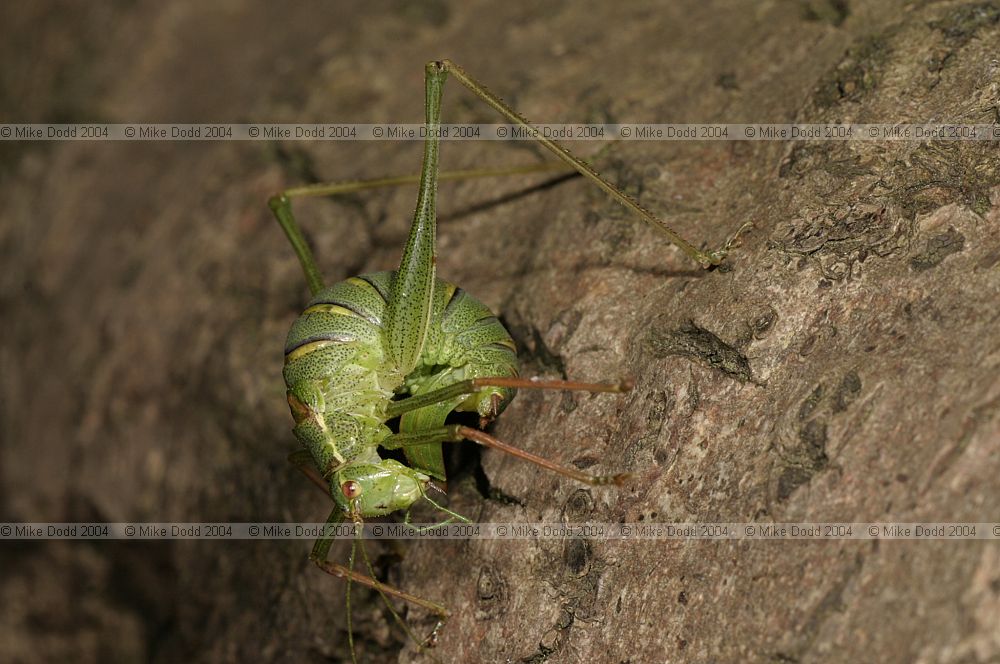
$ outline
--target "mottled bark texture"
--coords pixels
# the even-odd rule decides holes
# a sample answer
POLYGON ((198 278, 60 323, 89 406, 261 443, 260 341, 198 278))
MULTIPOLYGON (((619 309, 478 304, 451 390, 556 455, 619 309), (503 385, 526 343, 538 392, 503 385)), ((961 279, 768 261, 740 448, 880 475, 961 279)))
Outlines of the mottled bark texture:
MULTIPOLYGON (((450 486, 452 507, 481 521, 985 521, 1000 515, 1000 161, 996 142, 621 142, 600 155, 595 164, 691 238, 715 246, 747 219, 754 225, 723 268, 705 273, 579 178, 535 190, 545 177, 442 185, 439 271, 499 311, 523 349, 527 373, 594 379, 633 375, 637 389, 626 396, 523 393, 494 426, 496 435, 568 464, 637 474, 627 489, 584 488, 495 453, 471 454, 450 486)), ((153 143, 2 143, 0 499, 3 520, 295 521, 323 519, 329 505, 284 462, 294 446, 280 373, 283 335, 307 297, 298 265, 265 206, 267 194, 304 181, 415 172, 421 145, 407 142, 153 143)), ((324 4, 24 3, 4 9, 0 101, 5 121, 421 121, 423 61, 450 56, 538 122, 998 122, 1000 9, 996 3, 813 1, 803 2, 504 4, 389 2, 336 8, 324 4)), ((379 573, 415 594, 444 602, 454 613, 434 654, 444 662, 862 661, 983 662, 1000 659, 1000 548, 990 542, 612 542, 427 542, 371 548, 379 573)), ((0 546, 0 646, 3 661, 338 661, 346 657, 343 585, 307 564, 308 542, 31 543, 0 546)), ((405 236, 415 191, 399 189, 297 206, 328 279, 394 266, 405 236)), ((370 594, 358 593, 354 613, 359 655, 366 661, 423 660, 370 594)), ((465 142, 443 145, 445 167, 529 163, 539 158, 526 143, 465 142)), ((453 84, 445 93, 445 121, 493 121, 493 112, 453 84)), ((419 632, 432 626, 428 616, 411 609, 406 618, 419 632)))

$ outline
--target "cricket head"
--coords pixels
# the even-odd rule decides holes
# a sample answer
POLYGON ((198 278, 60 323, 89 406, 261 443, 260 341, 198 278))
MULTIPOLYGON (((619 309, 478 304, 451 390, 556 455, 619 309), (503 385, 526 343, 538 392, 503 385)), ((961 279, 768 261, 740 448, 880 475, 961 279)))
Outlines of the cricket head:
POLYGON ((400 510, 408 509, 411 505, 424 496, 431 477, 412 469, 395 460, 387 459, 373 462, 362 462, 350 464, 335 472, 331 482, 331 494, 338 505, 347 513, 357 510, 362 517, 382 516, 400 510))

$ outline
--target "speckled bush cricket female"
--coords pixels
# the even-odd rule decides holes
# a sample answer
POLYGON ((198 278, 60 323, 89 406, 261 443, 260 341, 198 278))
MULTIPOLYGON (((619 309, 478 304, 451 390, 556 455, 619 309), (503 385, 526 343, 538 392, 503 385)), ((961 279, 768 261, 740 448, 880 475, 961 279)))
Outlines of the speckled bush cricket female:
MULTIPOLYGON (((310 250, 292 214, 290 199, 301 196, 324 196, 416 180, 408 177, 307 186, 290 189, 270 199, 270 205, 299 259, 313 298, 289 331, 285 348, 284 377, 296 435, 305 449, 289 457, 336 503, 327 523, 354 521, 408 509, 418 500, 425 499, 452 519, 464 519, 434 502, 427 494, 432 478, 445 479, 441 443, 468 440, 503 451, 579 481, 595 485, 623 483, 627 474, 592 476, 506 444, 476 428, 445 424, 451 411, 476 411, 483 427, 503 410, 519 388, 620 392, 629 389, 629 382, 595 383, 519 379, 515 345, 506 329, 488 308, 457 286, 435 277, 436 192, 438 180, 528 172, 537 168, 438 174, 438 162, 442 91, 449 73, 509 121, 526 129, 564 164, 581 174, 663 233, 686 254, 706 268, 722 262, 732 241, 717 251, 700 251, 563 147, 537 133, 522 116, 448 60, 425 65, 427 131, 415 214, 398 271, 360 275, 327 288, 310 250), (409 465, 380 457, 379 449, 402 449, 409 465), (385 423, 399 417, 396 434, 385 423)), ((402 624, 385 595, 391 595, 431 610, 442 622, 448 614, 444 607, 382 584, 372 577, 354 571, 354 548, 348 567, 327 561, 332 539, 318 539, 309 557, 324 571, 348 580, 348 635, 351 580, 379 590, 396 619, 402 624)))

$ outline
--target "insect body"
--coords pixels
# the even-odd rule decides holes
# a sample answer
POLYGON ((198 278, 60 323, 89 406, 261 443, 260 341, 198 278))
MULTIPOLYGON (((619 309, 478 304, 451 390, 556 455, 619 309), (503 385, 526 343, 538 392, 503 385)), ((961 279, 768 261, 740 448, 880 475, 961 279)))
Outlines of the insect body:
MULTIPOLYGON (((616 392, 629 389, 629 382, 587 383, 519 379, 514 341, 488 308, 458 287, 436 277, 435 241, 437 180, 551 170, 551 166, 445 174, 438 174, 440 108, 444 82, 449 73, 508 120, 524 128, 562 163, 583 175, 662 232, 682 250, 705 267, 721 263, 728 248, 707 252, 694 247, 586 164, 538 132, 527 121, 452 62, 430 62, 425 68, 427 129, 416 210, 398 271, 355 276, 327 289, 310 250, 292 214, 290 199, 299 196, 321 196, 416 180, 409 177, 293 188, 271 199, 270 205, 301 263, 313 297, 287 336, 284 373, 288 400, 295 423, 294 432, 305 451, 289 457, 327 491, 336 504, 327 522, 376 516, 407 509, 423 498, 454 518, 463 518, 433 502, 426 493, 432 478, 444 479, 441 443, 471 440, 503 451, 569 477, 593 484, 621 483, 627 475, 593 476, 508 445, 477 428, 445 423, 452 411, 476 411, 484 424, 497 416, 520 388, 533 388, 616 392), (409 465, 380 457, 379 449, 402 449, 409 465), (400 425, 395 433, 385 424, 398 416, 400 425)), ((331 539, 319 539, 310 558, 327 572, 421 605, 445 618, 446 610, 439 605, 392 588, 353 571, 353 552, 350 568, 327 561, 331 539)))
MULTIPOLYGON (((331 479, 333 497, 344 512, 349 512, 354 499, 362 516, 376 516, 406 509, 422 496, 430 476, 445 479, 440 445, 431 444, 403 447, 413 468, 378 457, 377 446, 392 448, 400 441, 384 423, 389 419, 388 406, 397 393, 413 395, 428 394, 466 380, 485 377, 514 377, 518 374, 515 347, 510 335, 487 307, 456 286, 438 279, 434 280, 426 336, 413 366, 398 366, 384 343, 394 272, 381 272, 351 278, 317 294, 294 324, 287 338, 284 374, 290 407, 296 422, 294 433, 310 453, 319 470, 331 479)), ((496 416, 515 394, 512 388, 487 386, 471 394, 461 394, 401 415, 400 433, 440 428, 451 410, 474 410, 486 421, 496 416)))

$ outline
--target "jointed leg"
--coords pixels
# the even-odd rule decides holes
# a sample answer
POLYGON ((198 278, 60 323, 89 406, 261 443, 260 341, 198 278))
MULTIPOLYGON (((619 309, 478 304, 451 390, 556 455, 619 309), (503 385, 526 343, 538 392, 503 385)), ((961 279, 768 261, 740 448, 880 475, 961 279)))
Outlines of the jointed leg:
POLYGON ((307 281, 311 294, 315 295, 324 289, 324 281, 321 273, 310 249, 293 215, 289 197, 284 194, 274 195, 269 200, 269 205, 290 242, 299 260, 307 281))
POLYGON ((425 394, 410 397, 389 403, 387 410, 387 417, 392 418, 413 410, 445 401, 464 395, 472 394, 485 387, 508 387, 522 389, 542 389, 597 392, 625 392, 631 390, 633 385, 631 380, 627 379, 614 383, 589 383, 573 381, 534 379, 526 379, 511 377, 483 377, 474 379, 467 379, 425 394))
MULTIPOLYGON (((459 442, 467 439, 502 451, 573 479, 593 485, 610 484, 622 485, 629 477, 627 473, 610 476, 594 476, 574 469, 561 466, 545 458, 512 446, 480 430, 462 426, 453 425, 420 432, 393 433, 379 444, 388 449, 402 448, 440 442, 459 442)), ((527 379, 511 377, 482 377, 462 381, 428 393, 411 397, 390 403, 387 409, 387 417, 395 417, 414 410, 476 392, 484 387, 502 387, 600 392, 624 392, 632 389, 634 383, 628 378, 615 383, 591 383, 557 380, 527 379)))
POLYGON ((704 267, 708 267, 720 264, 739 235, 750 224, 744 224, 720 249, 713 251, 701 251, 687 241, 630 196, 602 176, 588 164, 570 153, 568 149, 545 137, 522 116, 457 65, 448 59, 435 64, 445 71, 451 74, 467 88, 509 121, 527 129, 538 142, 562 161, 595 184, 642 219, 667 235, 670 240, 685 253, 704 267))
MULTIPOLYGON (((314 295, 324 288, 323 278, 310 249, 293 215, 291 204, 292 198, 330 196, 383 187, 419 183, 420 175, 407 175, 390 177, 315 184, 290 188, 270 198, 269 205, 290 242, 300 262, 310 290, 314 295)), ((569 170, 564 164, 556 162, 494 169, 480 169, 449 171, 438 173, 438 181, 448 181, 536 173, 565 171, 569 170)))
MULTIPOLYGON (((353 630, 351 608, 351 583, 355 582, 377 591, 395 620, 422 650, 427 642, 431 642, 435 639, 438 631, 447 619, 449 614, 443 606, 408 593, 377 581, 370 561, 364 548, 360 530, 353 542, 348 567, 327 560, 333 539, 324 536, 315 542, 310 558, 321 570, 335 577, 345 579, 347 585, 346 594, 347 630, 352 661, 356 661, 353 637, 353 630), (421 606, 437 616, 437 623, 430 636, 422 642, 412 632, 389 601, 387 596, 392 596, 407 602, 421 606), (359 545, 370 577, 354 571, 355 554, 359 545)), ((327 526, 343 523, 348 517, 336 506, 326 521, 327 526)), ((362 526, 360 519, 356 519, 356 526, 362 526)))
MULTIPOLYGON (((327 183, 312 184, 287 189, 281 194, 289 198, 329 196, 385 187, 420 183, 420 174, 327 183)), ((476 169, 449 171, 443 171, 438 174, 438 181, 452 181, 547 172, 557 172, 571 170, 563 164, 555 162, 542 163, 493 169, 476 169)))
POLYGON ((336 577, 355 582, 380 592, 420 606, 430 611, 443 620, 449 616, 447 609, 440 605, 382 583, 374 579, 341 565, 328 561, 326 557, 332 544, 332 539, 322 539, 317 541, 310 556, 311 560, 322 570, 336 577))
MULTIPOLYGON (((375 574, 358 530, 357 536, 353 542, 348 566, 330 562, 328 558, 333 539, 327 536, 317 539, 310 554, 310 560, 325 572, 335 577, 344 579, 347 585, 345 607, 347 614, 348 639, 352 660, 356 662, 353 634, 351 606, 351 583, 355 582, 377 591, 393 617, 422 651, 427 644, 433 645, 439 630, 449 615, 443 606, 397 589, 375 580, 375 574), (437 616, 437 623, 428 638, 421 642, 412 632, 389 601, 387 596, 392 596, 423 607, 437 616), (369 576, 354 571, 356 552, 359 544, 369 576)), ((306 450, 300 450, 289 455, 288 460, 298 468, 326 494, 327 490, 326 484, 312 466, 312 458, 306 450)), ((348 517, 339 507, 335 507, 326 520, 326 527, 345 522, 348 517)), ((362 526, 360 518, 356 518, 355 525, 362 526)))
POLYGON ((404 448, 410 446, 449 442, 460 442, 464 440, 471 440, 482 445, 499 450, 575 480, 593 485, 623 484, 632 476, 627 473, 605 476, 592 475, 573 468, 562 466, 550 460, 506 443, 480 430, 461 425, 449 425, 443 427, 417 432, 397 433, 386 437, 379 445, 388 449, 404 448))
MULTIPOLYGON (((333 540, 325 536, 316 541, 310 555, 310 560, 323 570, 331 575, 357 582, 365 586, 421 606, 443 618, 447 618, 447 611, 440 605, 388 586, 336 563, 331 563, 327 559, 333 540)), ((311 466, 311 458, 304 449, 289 455, 289 460, 326 493, 328 489, 327 485, 311 466)), ((326 525, 330 526, 346 522, 347 516, 339 507, 335 507, 327 519, 326 525)))

